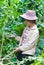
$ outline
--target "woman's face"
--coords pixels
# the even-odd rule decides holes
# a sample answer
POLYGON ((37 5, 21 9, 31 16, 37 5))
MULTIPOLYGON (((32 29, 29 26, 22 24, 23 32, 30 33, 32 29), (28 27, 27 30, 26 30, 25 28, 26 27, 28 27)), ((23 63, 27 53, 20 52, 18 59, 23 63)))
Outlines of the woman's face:
POLYGON ((25 20, 26 25, 29 26, 32 24, 31 21, 27 20, 25 20))

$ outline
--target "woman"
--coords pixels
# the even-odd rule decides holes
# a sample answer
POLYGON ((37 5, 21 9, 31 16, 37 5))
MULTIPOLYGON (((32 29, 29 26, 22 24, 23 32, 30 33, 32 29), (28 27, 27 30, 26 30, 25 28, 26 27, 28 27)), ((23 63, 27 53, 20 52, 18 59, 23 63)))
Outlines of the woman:
MULTIPOLYGON (((18 37, 18 36, 13 36, 13 37, 15 37, 17 41, 17 40, 21 42, 19 43, 19 47, 15 49, 15 52, 19 52, 19 53, 17 57, 17 59, 21 61, 23 57, 25 57, 25 56, 33 56, 35 52, 35 50, 37 46, 38 37, 39 37, 39 31, 38 31, 38 28, 37 29, 36 20, 37 20, 37 17, 35 11, 32 10, 29 10, 25 13, 23 15, 20 15, 23 18, 25 19, 26 26, 21 37, 18 37)), ((30 63, 28 60, 27 63, 25 63, 25 65, 29 65, 30 63)), ((12 37, 12 36, 11 36, 12 37)))

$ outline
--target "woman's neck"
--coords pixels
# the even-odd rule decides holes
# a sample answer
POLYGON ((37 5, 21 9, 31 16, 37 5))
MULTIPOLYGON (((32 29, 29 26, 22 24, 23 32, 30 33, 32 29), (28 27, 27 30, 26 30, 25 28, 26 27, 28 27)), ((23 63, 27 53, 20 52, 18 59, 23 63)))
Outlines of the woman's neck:
POLYGON ((36 24, 32 24, 28 26, 30 27, 31 28, 36 24))

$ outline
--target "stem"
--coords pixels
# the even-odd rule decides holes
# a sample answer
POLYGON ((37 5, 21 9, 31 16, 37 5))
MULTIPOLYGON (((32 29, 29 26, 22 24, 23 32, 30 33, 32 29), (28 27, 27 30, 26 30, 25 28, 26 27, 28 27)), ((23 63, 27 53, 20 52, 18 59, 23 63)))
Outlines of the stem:
POLYGON ((5 26, 5 22, 4 25, 2 29, 2 40, 1 51, 1 56, 2 58, 2 53, 3 47, 4 39, 4 35, 5 31, 4 30, 5 26))
POLYGON ((11 53, 2 58, 2 60, 7 59, 5 58, 11 55, 16 51, 14 49, 11 53))

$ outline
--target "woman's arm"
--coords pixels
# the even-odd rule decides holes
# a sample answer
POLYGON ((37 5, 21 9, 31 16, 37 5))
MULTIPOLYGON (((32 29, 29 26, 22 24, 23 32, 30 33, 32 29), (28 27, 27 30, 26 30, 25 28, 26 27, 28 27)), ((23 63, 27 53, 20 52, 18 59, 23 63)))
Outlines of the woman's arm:
POLYGON ((18 41, 20 41, 21 37, 13 34, 11 34, 7 37, 12 38, 14 38, 18 41))
POLYGON ((20 41, 21 37, 20 36, 16 36, 15 39, 18 41, 20 41))

